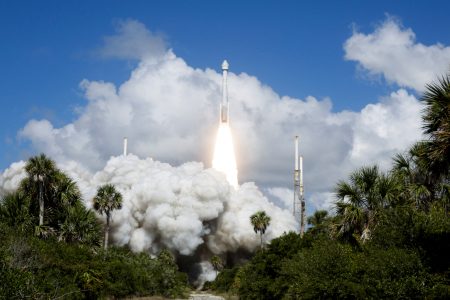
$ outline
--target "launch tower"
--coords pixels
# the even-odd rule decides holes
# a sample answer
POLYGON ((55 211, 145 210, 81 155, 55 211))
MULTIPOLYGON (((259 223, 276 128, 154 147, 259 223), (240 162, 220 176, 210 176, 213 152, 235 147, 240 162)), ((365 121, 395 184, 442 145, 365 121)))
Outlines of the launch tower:
POLYGON ((303 174, 303 157, 299 155, 299 137, 295 136, 294 144, 295 150, 294 175, 294 189, 293 210, 293 214, 295 219, 300 221, 300 235, 302 238, 305 230, 305 201, 304 197, 303 174))

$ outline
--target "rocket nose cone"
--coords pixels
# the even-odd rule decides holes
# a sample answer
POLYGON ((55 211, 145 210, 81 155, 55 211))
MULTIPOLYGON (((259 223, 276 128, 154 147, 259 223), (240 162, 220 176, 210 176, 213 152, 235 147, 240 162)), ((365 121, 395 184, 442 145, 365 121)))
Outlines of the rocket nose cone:
POLYGON ((228 60, 224 60, 222 64, 222 70, 228 70, 229 66, 228 62, 226 61, 228 60))

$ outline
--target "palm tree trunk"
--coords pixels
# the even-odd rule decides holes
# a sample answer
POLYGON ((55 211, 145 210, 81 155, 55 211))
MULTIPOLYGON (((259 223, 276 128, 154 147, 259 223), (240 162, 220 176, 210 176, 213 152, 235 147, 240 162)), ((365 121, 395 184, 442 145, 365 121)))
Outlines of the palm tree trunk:
POLYGON ((261 251, 263 249, 263 245, 262 234, 262 230, 260 233, 260 237, 261 245, 260 244, 261 251))
POLYGON ((109 233, 110 223, 110 215, 108 211, 106 214, 106 225, 105 230, 104 247, 105 251, 107 250, 108 246, 109 233))
POLYGON ((39 185, 39 226, 42 226, 44 223, 44 207, 43 190, 43 185, 42 181, 39 185))

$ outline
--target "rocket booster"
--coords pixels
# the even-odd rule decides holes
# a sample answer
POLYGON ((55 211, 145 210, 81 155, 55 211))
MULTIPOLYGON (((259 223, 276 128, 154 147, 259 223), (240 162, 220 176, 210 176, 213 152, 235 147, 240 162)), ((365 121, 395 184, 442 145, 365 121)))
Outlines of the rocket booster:
POLYGON ((229 65, 227 61, 225 59, 222 64, 223 77, 222 92, 222 100, 220 106, 220 122, 224 123, 228 123, 229 121, 229 104, 228 100, 227 81, 227 77, 229 65))

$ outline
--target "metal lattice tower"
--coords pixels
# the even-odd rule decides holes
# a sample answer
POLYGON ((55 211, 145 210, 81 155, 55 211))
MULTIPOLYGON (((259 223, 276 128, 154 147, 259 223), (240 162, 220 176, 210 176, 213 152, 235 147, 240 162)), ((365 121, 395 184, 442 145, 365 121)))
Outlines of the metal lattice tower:
POLYGON ((303 157, 299 156, 298 149, 299 141, 299 137, 295 136, 294 144, 295 148, 295 154, 294 177, 294 190, 293 209, 293 213, 294 217, 300 224, 300 235, 302 238, 305 230, 305 200, 304 196, 303 173, 303 157))

